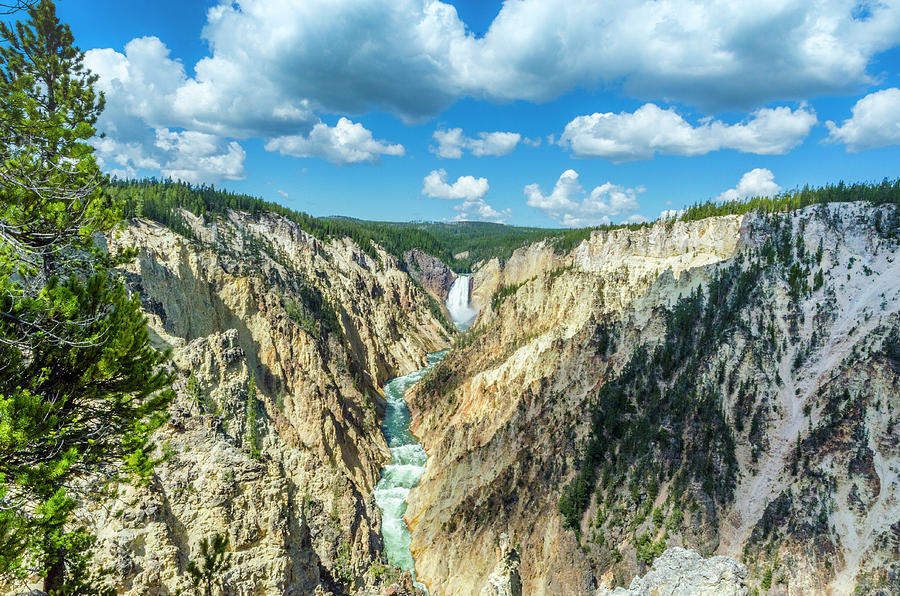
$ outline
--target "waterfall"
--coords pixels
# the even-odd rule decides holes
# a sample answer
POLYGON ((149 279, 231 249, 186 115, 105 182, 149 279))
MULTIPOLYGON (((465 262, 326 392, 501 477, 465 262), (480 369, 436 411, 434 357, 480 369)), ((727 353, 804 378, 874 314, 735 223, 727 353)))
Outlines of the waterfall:
POLYGON ((469 299, 470 277, 467 275, 459 275, 451 287, 448 296, 446 304, 454 323, 458 328, 463 329, 467 328, 474 320, 478 313, 478 309, 473 308, 470 303, 469 299))

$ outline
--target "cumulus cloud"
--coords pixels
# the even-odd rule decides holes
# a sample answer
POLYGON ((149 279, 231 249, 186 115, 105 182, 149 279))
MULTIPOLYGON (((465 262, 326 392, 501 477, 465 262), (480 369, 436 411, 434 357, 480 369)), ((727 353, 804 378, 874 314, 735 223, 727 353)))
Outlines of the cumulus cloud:
MULTIPOLYGON (((900 35, 900 7, 894 2, 872 2, 861 12, 855 0, 736 2, 699 3, 694 0, 599 3, 592 0, 523 0, 505 3, 483 38, 470 33, 451 4, 433 0, 240 0, 210 7, 203 33, 211 53, 188 69, 169 57, 167 48, 156 38, 133 40, 122 54, 109 49, 91 50, 87 62, 118 97, 112 101, 153 128, 181 128, 238 139, 308 133, 320 120, 318 114, 353 115, 375 110, 388 111, 412 123, 434 116, 459 98, 547 101, 578 87, 613 86, 633 97, 684 102, 705 110, 746 109, 774 100, 851 91, 873 80, 866 70, 873 56, 896 45, 900 35)), ((484 152, 494 150, 485 138, 484 152)))
POLYGON ((430 146, 430 151, 442 158, 455 159, 461 158, 464 149, 470 151, 475 157, 488 156, 503 156, 512 153, 522 138, 520 134, 509 132, 478 132, 478 139, 465 136, 461 127, 445 130, 436 130, 433 135, 434 140, 437 141, 437 146, 430 146))
POLYGON ((489 190, 489 184, 486 178, 476 178, 472 176, 461 176, 451 185, 446 182, 447 173, 444 169, 431 171, 424 179, 422 194, 432 198, 449 199, 454 200, 463 199, 470 200, 483 198, 489 190))
POLYGON ((708 120, 696 126, 690 124, 672 108, 663 109, 649 102, 633 112, 601 113, 577 117, 568 123, 559 140, 559 145, 569 148, 576 157, 600 157, 618 163, 652 158, 655 153, 688 156, 703 154, 722 149, 733 149, 747 153, 764 154, 783 154, 800 144, 808 135, 817 118, 812 110, 804 107, 793 110, 787 107, 757 109, 747 121, 729 125, 717 120, 708 120))
POLYGON ((153 128, 184 128, 217 135, 238 138, 274 136, 287 128, 310 129, 318 120, 306 100, 287 99, 254 68, 242 73, 234 73, 229 85, 210 85, 203 61, 197 64, 197 78, 189 78, 182 63, 170 57, 170 50, 156 37, 136 38, 125 45, 124 54, 108 49, 93 49, 85 53, 85 65, 99 76, 98 86, 107 96, 107 105, 101 120, 102 130, 114 135, 122 135, 122 122, 126 123, 130 132, 137 122, 153 128))
POLYGON ((374 138, 371 132, 360 124, 353 122, 346 118, 340 118, 336 126, 331 127, 323 123, 316 124, 308 135, 295 135, 278 137, 269 141, 264 148, 270 151, 277 151, 285 155, 304 158, 309 157, 320 157, 338 165, 345 165, 363 162, 378 163, 382 155, 401 156, 405 154, 405 148, 399 144, 390 144, 374 138))
POLYGON ((453 221, 486 221, 496 223, 506 223, 512 215, 511 210, 507 208, 499 212, 482 199, 470 199, 465 201, 461 204, 453 207, 459 213, 451 219, 453 221))
POLYGON ((456 221, 479 220, 503 223, 511 217, 511 210, 498 211, 483 200, 489 190, 489 184, 486 178, 476 178, 472 176, 461 176, 452 184, 447 183, 447 172, 442 169, 431 171, 424 179, 421 193, 431 198, 454 200, 463 200, 452 208, 459 213, 452 219, 456 221))
POLYGON ((486 97, 503 100, 546 101, 579 86, 622 83, 631 96, 673 99, 708 107, 750 107, 772 99, 806 97, 812 94, 849 90, 872 80, 865 70, 871 56, 895 45, 900 33, 900 8, 889 3, 871 3, 867 19, 856 15, 857 2, 849 0, 802 3, 780 0, 761 3, 731 2, 703 3, 687 0, 599 3, 592 0, 526 0, 505 3, 483 38, 474 37, 449 3, 415 0, 312 0, 300 3, 281 0, 245 0, 238 6, 222 5, 211 11, 206 33, 215 51, 209 65, 211 82, 227 76, 226 72, 254 70, 264 63, 287 97, 307 97, 329 111, 356 113, 378 106, 413 120, 436 113, 460 96, 486 97))
POLYGON ((451 63, 462 65, 463 80, 489 94, 509 99, 547 100, 578 85, 621 84, 625 92, 634 97, 676 100, 711 109, 750 107, 776 99, 799 98, 822 93, 847 91, 872 80, 865 70, 871 57, 895 44, 900 35, 900 6, 892 2, 870 2, 862 14, 855 0, 829 0, 813 3, 782 0, 752 3, 731 1, 702 3, 690 0, 618 2, 614 3, 585 0, 523 0, 505 4, 483 39, 452 45, 451 63))
POLYGON ((240 144, 215 134, 193 130, 175 130, 191 123, 178 114, 174 101, 175 93, 187 80, 182 63, 169 58, 169 51, 156 37, 134 39, 126 45, 124 54, 107 49, 91 50, 85 56, 85 65, 99 76, 97 87, 106 95, 106 107, 97 124, 98 130, 107 136, 93 140, 100 165, 111 174, 120 177, 133 177, 149 171, 193 183, 245 178, 244 163, 246 154, 240 144))
POLYGON ((667 209, 660 212, 659 219, 663 220, 676 219, 680 217, 684 213, 684 209, 667 209))
POLYGON ((258 68, 234 74, 226 86, 211 69, 214 64, 200 61, 195 79, 188 78, 182 63, 171 59, 169 49, 155 36, 129 41, 123 54, 106 48, 86 52, 85 65, 99 75, 98 88, 106 94, 106 108, 98 123, 98 130, 108 135, 95 143, 106 170, 118 176, 134 176, 141 170, 152 170, 193 182, 209 182, 243 177, 244 150, 232 138, 271 137, 265 148, 298 157, 320 157, 340 165, 364 162, 377 163, 383 155, 404 155, 403 146, 374 139, 372 133, 359 124, 342 117, 334 128, 322 123, 310 109, 308 101, 285 98, 268 80, 261 79, 258 68), (280 135, 285 129, 307 131, 307 134, 280 135))
POLYGON ((146 132, 145 138, 127 142, 121 142, 109 137, 94 140, 94 144, 99 163, 110 174, 121 178, 134 177, 147 170, 160 172, 164 176, 192 183, 218 181, 223 179, 236 180, 245 178, 244 164, 247 153, 236 141, 228 141, 216 136, 192 131, 175 131, 164 128, 146 132))
POLYGON ((195 183, 218 177, 234 180, 245 178, 244 170, 245 152, 237 142, 226 142, 216 136, 192 131, 177 132, 163 129, 157 131, 157 141, 156 146, 169 155, 169 160, 161 165, 160 169, 164 176, 195 183))
MULTIPOLYGON (((562 173, 551 193, 545 196, 539 184, 530 184, 524 188, 527 204, 543 211, 550 217, 566 226, 573 227, 608 224, 612 222, 611 217, 635 211, 640 207, 636 196, 645 190, 641 187, 627 188, 607 182, 595 188, 588 194, 580 184, 578 172, 570 169, 562 173)), ((641 215, 633 214, 625 221, 641 221, 645 221, 641 215)))
POLYGON ((739 181, 736 187, 725 191, 716 198, 717 201, 731 201, 745 199, 755 197, 769 197, 775 195, 781 191, 781 187, 774 182, 774 173, 765 168, 756 168, 745 173, 739 181))
POLYGON ((858 101, 851 110, 852 116, 839 125, 832 121, 825 122, 830 132, 827 141, 845 143, 847 151, 855 153, 864 150, 900 144, 900 88, 889 88, 869 94, 858 101))

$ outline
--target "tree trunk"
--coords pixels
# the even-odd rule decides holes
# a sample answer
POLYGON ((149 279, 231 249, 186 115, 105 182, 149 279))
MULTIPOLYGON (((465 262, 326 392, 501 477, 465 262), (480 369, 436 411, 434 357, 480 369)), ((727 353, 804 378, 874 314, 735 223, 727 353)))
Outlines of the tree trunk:
POLYGON ((50 596, 62 596, 63 592, 65 573, 65 548, 59 548, 56 553, 46 575, 44 582, 44 591, 50 596))

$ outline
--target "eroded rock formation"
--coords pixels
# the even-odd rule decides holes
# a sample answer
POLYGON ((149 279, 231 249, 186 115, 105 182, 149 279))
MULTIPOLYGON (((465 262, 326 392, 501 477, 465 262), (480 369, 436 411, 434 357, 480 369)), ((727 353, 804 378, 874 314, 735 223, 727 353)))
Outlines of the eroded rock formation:
POLYGON ((167 594, 189 588, 185 565, 197 556, 199 541, 218 533, 228 537, 233 563, 225 575, 226 593, 254 594, 375 593, 397 579, 397 572, 381 563, 380 514, 370 494, 389 453, 379 428, 384 404, 378 388, 388 379, 423 367, 427 353, 447 346, 449 334, 432 315, 424 293, 399 268, 396 259, 380 250, 374 259, 347 239, 322 243, 281 217, 230 212, 227 218, 207 221, 185 214, 193 230, 188 239, 152 222, 137 220, 110 240, 110 250, 138 246, 139 259, 124 272, 145 306, 155 344, 172 350, 172 366, 178 377, 171 420, 155 438, 164 457, 149 487, 121 486, 115 499, 85 505, 98 538, 98 562, 112 567, 118 590, 128 594, 167 594), (254 425, 259 442, 251 446, 247 428, 254 425), (251 374, 256 379, 257 395, 247 395, 251 374))
POLYGON ((696 552, 676 547, 668 549, 654 561, 650 570, 642 577, 635 577, 627 589, 620 587, 612 589, 602 586, 598 590, 595 596, 744 596, 749 593, 745 583, 747 570, 744 565, 728 557, 717 556, 704 559, 696 552))
POLYGON ((410 275, 429 292, 442 304, 446 302, 449 291, 457 276, 450 268, 437 258, 418 249, 414 249, 404 254, 404 262, 410 275))
POLYGON ((897 589, 896 559, 900 449, 896 419, 900 401, 900 235, 895 207, 855 203, 816 206, 786 215, 747 214, 689 222, 662 222, 634 231, 597 232, 565 257, 540 244, 519 252, 512 271, 490 261, 474 274, 475 292, 484 307, 475 326, 410 398, 415 430, 431 456, 421 485, 413 491, 407 516, 419 574, 434 594, 466 594, 493 574, 496 538, 505 531, 517 545, 524 594, 593 593, 604 575, 623 586, 669 545, 745 559, 749 585, 808 592, 897 589))

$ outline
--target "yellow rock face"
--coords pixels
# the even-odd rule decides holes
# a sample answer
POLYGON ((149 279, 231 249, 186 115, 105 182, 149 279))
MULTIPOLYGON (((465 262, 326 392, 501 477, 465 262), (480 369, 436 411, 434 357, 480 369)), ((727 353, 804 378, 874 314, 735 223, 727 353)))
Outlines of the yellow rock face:
POLYGON ((232 589, 248 594, 313 593, 332 582, 365 583, 364 573, 378 557, 380 514, 370 495, 389 453, 379 428, 384 405, 379 393, 384 380, 422 368, 427 353, 447 347, 450 336, 431 315, 424 295, 399 268, 393 257, 381 251, 377 262, 347 239, 324 244, 278 216, 232 213, 226 218, 207 223, 189 216, 197 241, 190 241, 155 223, 136 220, 109 242, 111 250, 136 245, 141 254, 125 273, 133 290, 140 293, 156 345, 172 349, 172 364, 179 376, 171 423, 159 431, 156 441, 169 455, 149 487, 123 487, 118 499, 84 506, 99 537, 98 560, 113 568, 121 592, 129 594, 171 593, 188 587, 185 562, 197 556, 200 540, 218 533, 228 536, 234 554, 227 580, 232 589), (256 419, 262 457, 252 460, 245 439, 248 421, 246 387, 251 373, 259 386, 256 419), (313 291, 333 307, 340 332, 323 332, 303 306, 313 291))

